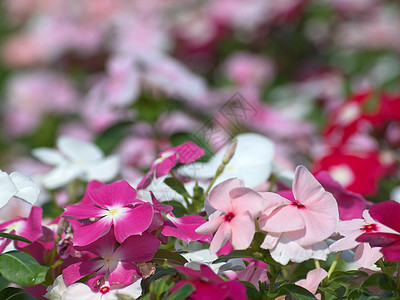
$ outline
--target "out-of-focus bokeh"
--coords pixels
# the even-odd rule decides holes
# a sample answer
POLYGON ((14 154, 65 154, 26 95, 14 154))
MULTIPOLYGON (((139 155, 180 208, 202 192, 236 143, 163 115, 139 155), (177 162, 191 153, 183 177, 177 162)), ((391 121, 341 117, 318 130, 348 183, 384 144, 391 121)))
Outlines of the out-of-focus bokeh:
POLYGON ((339 182, 349 190, 369 196, 374 200, 386 200, 399 181, 397 168, 400 140, 400 96, 399 89, 400 67, 400 3, 396 1, 370 0, 220 0, 200 1, 154 0, 3 0, 0 5, 0 32, 1 54, 0 77, 1 132, 0 139, 0 168, 9 171, 19 170, 29 175, 40 174, 47 168, 31 157, 31 149, 44 146, 54 147, 58 136, 67 135, 96 143, 106 154, 119 153, 123 160, 121 178, 138 180, 150 166, 157 153, 189 139, 212 151, 217 150, 231 137, 241 132, 258 132, 275 142, 277 162, 291 170, 300 162, 315 171, 326 170, 339 182))

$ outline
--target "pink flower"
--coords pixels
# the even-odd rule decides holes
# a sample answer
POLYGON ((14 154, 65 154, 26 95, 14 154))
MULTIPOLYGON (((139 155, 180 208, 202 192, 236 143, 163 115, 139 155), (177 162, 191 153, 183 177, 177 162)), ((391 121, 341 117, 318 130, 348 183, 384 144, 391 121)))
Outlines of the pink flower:
POLYGON ((317 268, 317 269, 312 270, 307 273, 306 279, 298 280, 295 284, 302 287, 306 289, 316 296, 317 299, 321 299, 321 295, 320 294, 316 294, 318 287, 320 283, 328 274, 328 272, 321 268, 317 268))
POLYGON ((169 150, 158 154, 159 158, 155 160, 150 169, 138 185, 138 189, 146 188, 150 183, 153 178, 154 174, 156 178, 167 175, 172 168, 178 163, 184 163, 184 164, 193 162, 199 158, 204 155, 204 150, 199 147, 194 143, 189 141, 184 143, 169 150))
POLYGON ((97 188, 91 189, 88 194, 92 203, 82 203, 75 205, 67 206, 62 216, 69 219, 77 219, 83 224, 75 229, 73 241, 75 245, 82 246, 93 242, 100 237, 106 235, 112 228, 118 242, 121 243, 127 238, 132 235, 142 234, 151 224, 153 217, 153 209, 151 204, 140 200, 136 199, 136 190, 129 185, 126 181, 116 181, 116 182, 97 188))
POLYGON ((289 200, 274 193, 261 193, 263 197, 266 201, 282 201, 282 205, 271 212, 264 212, 259 221, 262 231, 277 233, 289 232, 295 239, 298 244, 305 246, 314 244, 324 240, 336 231, 339 219, 338 208, 337 202, 331 193, 325 191, 321 185, 304 166, 298 166, 295 171, 295 177, 292 189, 295 200, 289 200))
POLYGON ((363 234, 356 239, 357 242, 367 242, 373 247, 382 247, 381 252, 384 256, 386 260, 391 261, 400 261, 400 204, 394 201, 390 200, 375 204, 370 208, 369 212, 372 218, 377 221, 395 231, 397 233, 375 232, 368 232, 363 234))
POLYGON ((271 256, 277 261, 283 264, 287 264, 289 260, 297 262, 301 262, 310 258, 325 259, 329 251, 325 239, 335 232, 339 219, 337 202, 331 193, 325 191, 323 188, 307 169, 303 166, 298 166, 295 171, 295 176, 292 189, 294 200, 287 199, 277 194, 268 192, 260 193, 266 201, 274 205, 265 210, 259 220, 260 228, 268 233, 265 239, 261 246, 266 249, 270 249, 271 256))
POLYGON ((248 188, 245 188, 241 181, 235 179, 229 179, 215 186, 211 191, 208 198, 209 205, 217 210, 211 214, 208 222, 200 226, 196 230, 197 233, 207 234, 216 232, 210 246, 210 252, 215 253, 229 240, 234 249, 245 249, 249 247, 253 238, 255 231, 255 226, 254 219, 260 215, 264 207, 264 203, 262 197, 256 192, 248 188))
POLYGON ((124 241, 120 246, 116 248, 116 241, 112 232, 110 232, 89 245, 82 247, 77 247, 78 250, 85 250, 97 255, 102 259, 96 260, 82 261, 71 265, 63 270, 63 277, 67 285, 71 284, 83 277, 93 273, 95 273, 88 281, 88 285, 94 290, 98 290, 101 284, 104 280, 109 282, 110 286, 118 287, 130 285, 139 277, 141 277, 139 270, 133 262, 145 262, 151 260, 158 249, 160 242, 156 237, 148 233, 144 233, 141 235, 131 236, 124 241))
MULTIPOLYGON (((20 218, 13 220, 0 224, 0 231, 17 235, 24 237, 28 239, 33 242, 38 239, 42 236, 43 231, 41 223, 42 219, 42 209, 34 205, 31 210, 30 214, 28 218, 20 218)), ((0 246, 0 254, 8 244, 11 243, 11 240, 5 238, 0 246)), ((15 243, 16 247, 21 248, 30 245, 26 243, 21 241, 16 241, 15 243)))
POLYGON ((354 258, 361 266, 366 268, 371 266, 382 257, 382 254, 379 252, 381 248, 371 248, 368 243, 361 243, 356 241, 357 238, 364 233, 381 232, 396 233, 386 226, 376 221, 372 218, 366 209, 363 214, 363 219, 355 219, 347 221, 343 221, 339 223, 338 232, 344 237, 333 243, 329 248, 334 252, 352 249, 358 247, 355 251, 354 258))
POLYGON ((197 300, 201 300, 205 299, 212 300, 228 299, 237 300, 242 300, 247 299, 245 286, 241 283, 236 281, 225 281, 214 273, 207 265, 201 265, 199 271, 178 265, 176 268, 190 279, 181 281, 171 288, 171 293, 172 293, 186 283, 192 284, 196 290, 190 295, 190 299, 197 300))

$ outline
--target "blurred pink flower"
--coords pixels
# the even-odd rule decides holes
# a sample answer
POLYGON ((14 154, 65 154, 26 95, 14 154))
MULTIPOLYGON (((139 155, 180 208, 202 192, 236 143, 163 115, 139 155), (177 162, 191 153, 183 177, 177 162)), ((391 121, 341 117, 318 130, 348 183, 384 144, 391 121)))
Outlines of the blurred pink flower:
POLYGON ((328 272, 321 268, 317 268, 312 270, 307 273, 306 279, 298 280, 295 284, 304 288, 311 292, 313 294, 314 294, 317 299, 321 299, 321 295, 320 294, 316 294, 318 287, 320 283, 328 274, 328 272))

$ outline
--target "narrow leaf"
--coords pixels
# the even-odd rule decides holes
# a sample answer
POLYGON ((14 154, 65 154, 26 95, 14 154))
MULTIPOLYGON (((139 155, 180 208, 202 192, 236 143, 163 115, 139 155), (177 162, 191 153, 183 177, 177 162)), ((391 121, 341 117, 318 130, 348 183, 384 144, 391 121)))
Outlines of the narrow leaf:
POLYGON ((20 236, 8 233, 0 232, 0 237, 1 237, 13 240, 20 241, 30 244, 32 244, 32 240, 31 242, 30 240, 20 236))

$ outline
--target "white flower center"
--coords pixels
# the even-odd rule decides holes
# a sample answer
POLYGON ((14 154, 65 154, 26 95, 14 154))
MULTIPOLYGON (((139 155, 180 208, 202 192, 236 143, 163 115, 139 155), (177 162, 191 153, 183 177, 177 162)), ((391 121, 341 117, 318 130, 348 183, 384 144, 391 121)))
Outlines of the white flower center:
POLYGON ((345 125, 350 123, 354 121, 360 114, 360 107, 355 103, 350 103, 343 108, 339 116, 339 121, 345 125))
POLYGON ((329 170, 329 172, 333 179, 338 182, 344 187, 347 187, 353 183, 355 178, 353 171, 346 165, 344 164, 340 164, 342 165, 332 166, 329 170))

